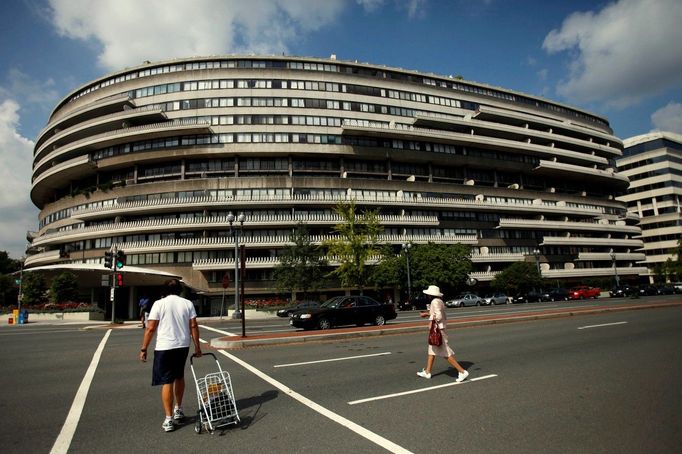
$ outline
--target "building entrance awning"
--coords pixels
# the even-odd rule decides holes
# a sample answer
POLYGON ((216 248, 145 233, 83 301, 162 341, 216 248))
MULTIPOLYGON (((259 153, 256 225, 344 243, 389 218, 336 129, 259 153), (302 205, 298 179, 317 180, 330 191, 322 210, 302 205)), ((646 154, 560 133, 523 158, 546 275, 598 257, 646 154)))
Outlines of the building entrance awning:
MULTIPOLYGON (((73 272, 78 278, 81 288, 98 287, 102 286, 102 276, 111 274, 111 271, 106 269, 100 264, 84 264, 60 264, 41 266, 23 269, 23 272, 39 272, 49 279, 50 279, 65 271, 73 272)), ((173 278, 181 280, 181 276, 165 271, 156 270, 151 268, 144 268, 126 265, 123 269, 116 273, 123 273, 123 278, 124 286, 154 286, 161 285, 167 280, 173 278)))

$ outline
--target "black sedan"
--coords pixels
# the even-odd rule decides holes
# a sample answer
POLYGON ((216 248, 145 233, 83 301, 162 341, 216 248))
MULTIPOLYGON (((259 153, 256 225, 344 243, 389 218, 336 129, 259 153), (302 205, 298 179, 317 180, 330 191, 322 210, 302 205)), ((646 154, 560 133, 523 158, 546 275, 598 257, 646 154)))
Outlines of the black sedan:
POLYGON ((535 290, 530 290, 530 291, 523 293, 518 294, 512 298, 512 303, 517 304, 521 303, 540 302, 543 300, 543 293, 535 290))
POLYGON ((360 326, 369 323, 379 326, 383 325, 389 320, 395 319, 397 316, 394 304, 382 304, 371 298, 364 296, 338 296, 323 303, 317 308, 311 308, 297 311, 292 314, 290 320, 290 325, 297 328, 310 329, 328 329, 333 326, 352 325, 360 326))
POLYGON ((280 309, 277 312, 277 316, 282 317, 291 317, 292 313, 296 311, 320 306, 320 303, 315 301, 304 301, 296 303, 297 304, 280 309))
POLYGON ((611 290, 609 292, 610 297, 618 297, 639 296, 639 290, 638 288, 625 285, 626 286, 615 287, 611 290))

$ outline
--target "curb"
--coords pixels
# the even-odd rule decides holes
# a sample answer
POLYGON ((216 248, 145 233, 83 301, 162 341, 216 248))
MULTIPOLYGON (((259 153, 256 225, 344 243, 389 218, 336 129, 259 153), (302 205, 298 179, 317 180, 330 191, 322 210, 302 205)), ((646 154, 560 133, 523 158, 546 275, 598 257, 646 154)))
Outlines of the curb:
MULTIPOLYGON (((334 332, 322 332, 312 333, 307 331, 288 333, 284 336, 270 335, 263 335, 244 338, 237 336, 230 336, 211 339, 210 346, 217 349, 241 349, 245 348, 299 343, 320 342, 344 339, 395 334, 407 334, 419 332, 424 332, 428 323, 419 321, 399 326, 386 326, 371 328, 342 328, 334 332)), ((448 327, 473 327, 489 325, 521 322, 586 315, 593 315, 602 313, 675 307, 682 306, 682 301, 666 303, 616 306, 610 307, 581 309, 577 308, 556 310, 528 315, 524 314, 497 316, 485 316, 458 321, 454 320, 448 321, 448 327)))

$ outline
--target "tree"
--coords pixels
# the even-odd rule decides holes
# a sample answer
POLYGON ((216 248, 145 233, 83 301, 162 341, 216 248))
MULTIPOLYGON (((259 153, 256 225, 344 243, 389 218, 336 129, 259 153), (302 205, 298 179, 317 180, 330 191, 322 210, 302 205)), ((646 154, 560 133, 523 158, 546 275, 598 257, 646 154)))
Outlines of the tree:
POLYGON ((335 211, 341 218, 341 223, 334 226, 333 231, 338 237, 324 243, 330 256, 339 261, 339 265, 330 274, 337 277, 340 281, 342 286, 348 288, 357 288, 362 295, 364 287, 370 282, 371 270, 366 263, 371 257, 376 256, 381 252, 381 246, 377 238, 383 229, 378 220, 378 210, 368 210, 360 214, 356 213, 356 206, 354 200, 348 203, 342 202, 335 207, 335 211))
POLYGON ((381 247, 379 254, 381 258, 377 265, 373 266, 369 280, 376 288, 394 287, 398 286, 407 281, 406 274, 406 261, 404 255, 397 255, 391 246, 387 244, 381 247))
POLYGON ((21 301, 23 305, 36 305, 44 302, 44 297, 47 286, 46 285, 45 280, 42 274, 35 272, 23 272, 22 293, 22 299, 21 301))
POLYGON ((16 285, 14 276, 5 274, 0 276, 0 305, 5 306, 11 306, 17 303, 18 290, 18 286, 16 285))
POLYGON ((10 258, 8 253, 5 251, 0 251, 0 274, 9 274, 19 270, 21 267, 21 261, 10 258))
POLYGON ((542 278, 535 264, 528 262, 515 262, 498 274, 495 277, 491 283, 491 287, 502 290, 511 295, 522 293, 534 288, 540 288, 542 284, 542 278))
POLYGON ((437 285, 447 292, 459 292, 465 287, 469 274, 472 270, 471 251, 470 247, 462 244, 441 244, 429 243, 412 247, 410 251, 411 257, 412 288, 425 288, 431 285, 437 285))
POLYGON ((64 271, 53 279, 50 289, 50 299, 53 303, 57 303, 70 301, 74 301, 78 299, 78 279, 76 275, 70 272, 64 271))
POLYGON ((324 280, 325 270, 327 263, 319 247, 312 244, 307 228, 303 223, 299 223, 290 237, 290 241, 294 244, 285 248, 279 258, 280 262, 276 267, 274 273, 277 287, 281 292, 287 291, 295 295, 295 291, 302 291, 304 300, 308 291, 320 288, 324 280))

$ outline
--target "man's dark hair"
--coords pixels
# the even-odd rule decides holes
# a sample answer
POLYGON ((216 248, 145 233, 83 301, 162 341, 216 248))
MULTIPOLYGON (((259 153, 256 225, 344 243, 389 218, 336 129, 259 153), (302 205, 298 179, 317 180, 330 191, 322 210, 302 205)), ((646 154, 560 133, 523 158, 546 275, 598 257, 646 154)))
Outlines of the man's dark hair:
POLYGON ((180 295, 182 291, 182 284, 176 279, 171 279, 167 281, 166 281, 164 285, 165 288, 164 288, 166 295, 180 295))

